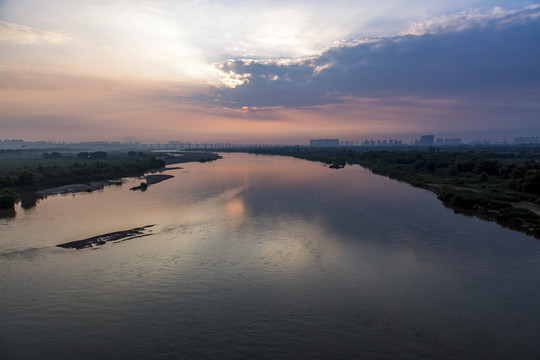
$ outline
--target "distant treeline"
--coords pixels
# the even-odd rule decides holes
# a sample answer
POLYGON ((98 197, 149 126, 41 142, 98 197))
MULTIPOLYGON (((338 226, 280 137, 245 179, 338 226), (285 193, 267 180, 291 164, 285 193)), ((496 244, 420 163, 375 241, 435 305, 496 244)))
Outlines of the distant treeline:
POLYGON ((328 164, 333 168, 340 168, 348 164, 359 164, 370 168, 376 173, 398 178, 407 174, 427 175, 456 185, 473 184, 497 180, 504 183, 506 189, 532 194, 540 194, 540 164, 536 161, 540 159, 540 148, 533 148, 526 151, 513 152, 503 151, 437 151, 439 148, 431 148, 426 151, 419 150, 397 151, 361 151, 349 149, 330 148, 322 149, 292 147, 273 149, 255 149, 248 152, 262 154, 285 155, 328 164))
MULTIPOLYGON (((95 152, 79 152, 76 157, 80 159, 101 160, 108 158, 108 153, 103 151, 97 151, 95 152)), ((72 158, 72 154, 64 154, 59 152, 55 152, 47 153, 47 152, 42 155, 43 159, 66 159, 72 158)), ((126 154, 131 157, 147 157, 148 155, 147 153, 141 152, 130 151, 126 154)))
MULTIPOLYGON (((140 156, 133 160, 120 162, 111 162, 99 161, 107 158, 107 152, 98 152, 88 153, 84 152, 77 155, 82 159, 96 159, 96 162, 75 162, 68 166, 61 166, 57 165, 47 166, 39 165, 34 168, 25 168, 0 172, 0 208, 12 208, 14 203, 25 193, 33 192, 37 190, 71 184, 114 179, 123 177, 143 175, 148 170, 161 168, 166 165, 163 160, 152 157, 140 156)), ((65 157, 61 153, 43 154, 43 158, 50 159, 65 157)), ((136 156, 136 153, 128 155, 136 156)))

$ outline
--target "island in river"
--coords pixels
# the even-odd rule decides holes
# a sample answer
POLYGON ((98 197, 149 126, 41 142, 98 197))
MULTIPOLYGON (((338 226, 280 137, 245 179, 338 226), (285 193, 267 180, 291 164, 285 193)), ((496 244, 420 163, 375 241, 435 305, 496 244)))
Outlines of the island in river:
POLYGON ((64 243, 56 246, 68 249, 75 249, 79 250, 88 248, 92 248, 103 245, 109 242, 113 242, 116 243, 133 239, 152 235, 148 229, 156 225, 146 225, 146 226, 104 234, 80 240, 64 243))

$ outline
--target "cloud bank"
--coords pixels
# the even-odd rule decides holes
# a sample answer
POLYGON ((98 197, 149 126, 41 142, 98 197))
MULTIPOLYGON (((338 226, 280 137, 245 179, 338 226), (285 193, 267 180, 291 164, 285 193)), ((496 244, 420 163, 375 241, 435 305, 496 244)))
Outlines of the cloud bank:
POLYGON ((414 23, 403 35, 370 39, 339 44, 314 57, 296 61, 243 59, 229 60, 215 65, 227 87, 213 89, 208 99, 212 104, 232 109, 265 109, 273 107, 288 107, 293 108, 346 102, 357 97, 393 98, 402 97, 417 97, 427 99, 487 95, 491 94, 540 93, 540 21, 540 6, 529 6, 519 10, 504 10, 498 7, 486 12, 461 13, 414 23))

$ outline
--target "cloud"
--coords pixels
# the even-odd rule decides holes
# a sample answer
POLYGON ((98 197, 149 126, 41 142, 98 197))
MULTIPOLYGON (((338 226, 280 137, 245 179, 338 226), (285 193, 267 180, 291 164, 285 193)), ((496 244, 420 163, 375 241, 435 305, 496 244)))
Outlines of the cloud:
POLYGON ((0 21, 0 41, 11 42, 23 44, 30 44, 45 43, 60 44, 68 41, 72 39, 63 33, 55 31, 49 31, 15 23, 4 21, 0 21))
POLYGON ((521 10, 510 10, 499 7, 495 7, 489 11, 472 10, 463 11, 456 14, 438 16, 429 19, 412 23, 402 35, 413 35, 434 34, 461 31, 475 27, 484 27, 501 25, 506 24, 516 24, 526 22, 537 19, 540 15, 539 9, 540 4, 528 6, 521 10))
POLYGON ((386 98, 393 97, 437 98, 466 96, 472 94, 512 93, 516 91, 540 93, 540 73, 537 68, 540 63, 540 6, 530 6, 520 10, 506 10, 495 8, 487 12, 473 12, 438 18, 411 26, 405 35, 340 43, 317 56, 305 59, 285 61, 283 59, 262 61, 254 59, 229 60, 217 65, 225 84, 233 84, 227 88, 216 88, 209 95, 208 100, 223 107, 240 109, 263 108, 278 106, 297 107, 346 102, 349 96, 386 98))

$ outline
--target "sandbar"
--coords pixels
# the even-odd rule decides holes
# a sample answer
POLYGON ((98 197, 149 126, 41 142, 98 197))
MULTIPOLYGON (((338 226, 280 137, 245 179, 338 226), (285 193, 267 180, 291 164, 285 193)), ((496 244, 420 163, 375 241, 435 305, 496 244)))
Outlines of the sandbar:
POLYGON ((71 184, 53 188, 36 191, 36 194, 41 195, 49 195, 62 194, 84 192, 90 192, 101 189, 108 183, 104 181, 100 181, 98 182, 91 182, 87 184, 71 184))
POLYGON ((153 235, 154 234, 145 233, 145 230, 154 226, 155 224, 136 228, 114 232, 109 233, 96 236, 85 239, 74 241, 56 245, 57 247, 77 249, 78 250, 104 245, 108 242, 115 242, 115 243, 133 239, 136 238, 153 235))

